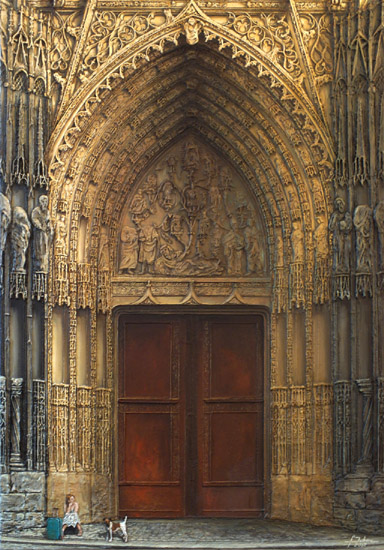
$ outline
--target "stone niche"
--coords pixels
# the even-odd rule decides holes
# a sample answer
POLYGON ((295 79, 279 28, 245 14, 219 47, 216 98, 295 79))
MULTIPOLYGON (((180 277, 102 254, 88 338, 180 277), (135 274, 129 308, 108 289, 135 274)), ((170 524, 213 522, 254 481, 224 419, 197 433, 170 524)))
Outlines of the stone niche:
POLYGON ((243 295, 256 296, 265 293, 265 287, 269 285, 267 243, 260 211, 251 188, 229 163, 211 148, 194 137, 184 138, 158 158, 140 179, 127 201, 122 213, 118 237, 113 294, 117 297, 130 292, 137 299, 145 290, 144 283, 150 280, 156 295, 183 295, 185 291, 185 281, 193 282, 200 296, 211 296, 220 292, 223 300, 229 297, 235 285, 243 295), (137 286, 123 283, 135 281, 137 286))

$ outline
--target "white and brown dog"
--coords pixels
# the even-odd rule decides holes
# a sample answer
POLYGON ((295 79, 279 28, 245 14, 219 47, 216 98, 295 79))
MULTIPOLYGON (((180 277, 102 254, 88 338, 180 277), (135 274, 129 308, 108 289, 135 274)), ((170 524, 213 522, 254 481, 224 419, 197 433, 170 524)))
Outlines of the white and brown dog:
POLYGON ((127 515, 122 522, 115 522, 110 518, 104 518, 104 522, 106 525, 107 530, 106 537, 106 541, 112 542, 113 534, 119 534, 123 538, 124 542, 128 542, 127 525, 127 515))

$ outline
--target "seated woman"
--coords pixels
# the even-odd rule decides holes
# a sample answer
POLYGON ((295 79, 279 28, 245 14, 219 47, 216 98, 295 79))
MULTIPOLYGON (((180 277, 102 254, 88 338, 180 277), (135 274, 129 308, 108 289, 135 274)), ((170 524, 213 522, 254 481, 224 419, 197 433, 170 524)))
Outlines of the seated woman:
POLYGON ((81 536, 82 534, 82 529, 79 518, 78 513, 79 509, 79 505, 76 501, 74 495, 70 494, 66 495, 65 514, 63 519, 63 523, 61 537, 63 540, 65 530, 69 527, 73 527, 78 529, 78 535, 81 536))

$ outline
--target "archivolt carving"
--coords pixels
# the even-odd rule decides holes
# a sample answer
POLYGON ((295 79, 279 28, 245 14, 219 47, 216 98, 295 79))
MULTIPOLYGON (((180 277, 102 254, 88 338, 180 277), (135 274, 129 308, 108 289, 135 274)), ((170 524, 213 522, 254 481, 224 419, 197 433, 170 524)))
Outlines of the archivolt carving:
MULTIPOLYGON (((229 45, 232 49, 234 57, 245 56, 247 64, 263 62, 268 68, 267 74, 271 76, 276 70, 276 64, 270 62, 265 54, 259 48, 252 53, 249 47, 246 52, 243 48, 244 42, 238 42, 237 34, 208 18, 204 14, 192 1, 180 14, 171 21, 148 33, 145 40, 140 37, 134 42, 135 46, 129 49, 129 45, 117 52, 112 58, 114 64, 121 59, 118 69, 112 72, 112 61, 108 61, 103 68, 98 70, 97 78, 107 78, 90 97, 92 87, 91 82, 84 84, 84 92, 78 92, 75 97, 79 98, 84 97, 84 108, 77 108, 77 120, 72 128, 67 130, 64 140, 64 145, 59 146, 61 151, 65 151, 71 144, 73 134, 80 130, 80 118, 90 115, 96 103, 100 101, 101 94, 112 89, 113 81, 117 78, 122 78, 126 67, 136 67, 136 60, 143 58, 149 60, 150 51, 158 50, 162 52, 166 41, 171 40, 177 42, 178 37, 183 30, 182 24, 193 14, 203 27, 206 34, 206 39, 211 40, 214 36, 218 37, 222 47, 229 45), (259 59, 254 61, 252 57, 254 55, 259 59), (130 51, 131 55, 127 58, 130 51)), ((293 90, 297 83, 282 74, 278 76, 293 90)), ((64 116, 52 137, 52 143, 56 141, 58 135, 57 132, 62 132, 65 121, 64 116)), ((280 40, 287 40, 286 30, 282 29, 280 35, 280 40)), ((305 98, 303 93, 295 94, 300 102, 305 98)), ((260 76, 266 73, 266 69, 260 65, 260 76)), ((54 163, 50 168, 59 167, 61 163, 59 155, 57 167, 54 163)), ((318 117, 312 111, 311 116, 318 117)), ((306 108, 310 111, 309 103, 306 108)), ((69 112, 74 112, 71 108, 69 112)))

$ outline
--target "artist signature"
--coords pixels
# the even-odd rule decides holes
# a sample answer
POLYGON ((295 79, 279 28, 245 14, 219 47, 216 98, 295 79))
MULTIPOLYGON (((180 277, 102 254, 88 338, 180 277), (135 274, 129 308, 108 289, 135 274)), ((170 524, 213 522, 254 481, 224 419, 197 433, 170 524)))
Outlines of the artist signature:
POLYGON ((365 535, 364 537, 353 535, 352 535, 348 545, 348 548, 360 548, 365 547, 369 544, 371 544, 375 542, 374 540, 370 539, 368 539, 365 535))

